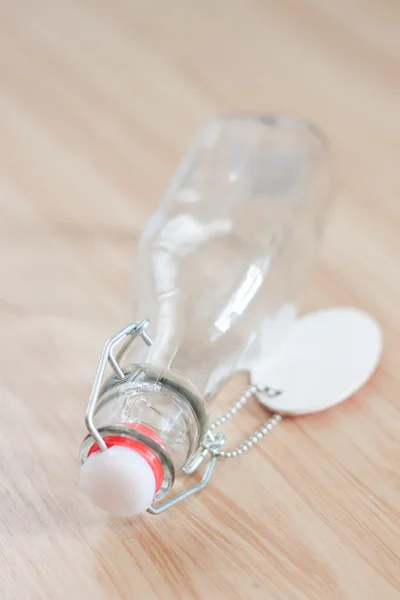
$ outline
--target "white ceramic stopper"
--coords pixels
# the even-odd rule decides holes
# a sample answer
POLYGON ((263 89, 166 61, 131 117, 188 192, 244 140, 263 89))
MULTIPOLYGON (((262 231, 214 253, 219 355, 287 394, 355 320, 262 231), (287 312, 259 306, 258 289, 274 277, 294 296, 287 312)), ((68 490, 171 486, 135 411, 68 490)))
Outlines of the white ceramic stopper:
POLYGON ((273 411, 289 414, 307 414, 327 409, 351 396, 368 380, 379 362, 382 350, 382 333, 378 324, 369 314, 354 308, 332 308, 314 312, 299 318, 276 354, 272 358, 261 353, 255 360, 252 369, 252 382, 260 386, 268 386, 282 393, 273 397, 263 393, 258 393, 259 400, 273 411))
POLYGON ((137 452, 131 449, 116 445, 103 452, 97 452, 91 455, 84 463, 81 468, 80 483, 82 489, 93 503, 113 516, 131 516, 145 512, 152 502, 156 491, 156 483, 153 471, 147 461, 137 452))

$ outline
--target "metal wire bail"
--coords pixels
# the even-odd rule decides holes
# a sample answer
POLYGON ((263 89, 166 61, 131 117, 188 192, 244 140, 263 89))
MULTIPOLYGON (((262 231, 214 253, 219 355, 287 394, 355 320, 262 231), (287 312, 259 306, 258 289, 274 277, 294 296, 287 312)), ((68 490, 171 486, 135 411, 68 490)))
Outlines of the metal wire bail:
POLYGON ((199 482, 187 488, 183 491, 175 496, 157 505, 151 505, 147 512, 157 515, 185 500, 192 495, 204 489, 208 484, 214 471, 218 459, 223 458, 232 458, 242 454, 247 451, 261 440, 265 436, 271 432, 273 428, 281 422, 282 416, 278 414, 273 414, 263 425, 238 447, 229 451, 222 450, 227 439, 224 434, 215 430, 226 423, 230 419, 240 410, 244 407, 248 400, 260 391, 272 397, 280 394, 281 392, 272 388, 266 387, 260 388, 252 384, 242 395, 238 401, 225 413, 217 420, 211 424, 203 441, 196 453, 189 458, 182 470, 185 475, 190 475, 197 471, 204 461, 208 459, 208 462, 204 472, 199 482))
MULTIPOLYGON (((182 470, 185 475, 191 475, 197 471, 205 459, 209 460, 199 482, 187 488, 180 493, 157 505, 153 505, 147 510, 152 514, 159 514, 205 488, 209 482, 219 458, 231 458, 242 454, 247 451, 272 430, 282 419, 281 415, 274 414, 255 432, 244 442, 236 448, 228 451, 223 449, 227 438, 223 433, 215 430, 223 425, 245 406, 248 400, 260 391, 272 396, 280 395, 280 391, 269 388, 260 388, 252 384, 225 414, 211 424, 199 448, 188 460, 182 470)), ((149 347, 153 344, 152 339, 144 332, 150 322, 149 318, 129 324, 108 339, 103 348, 86 411, 85 416, 85 424, 90 434, 97 444, 101 451, 108 450, 106 444, 93 421, 94 414, 100 395, 101 385, 108 362, 117 377, 121 382, 128 376, 124 373, 115 356, 115 349, 126 338, 134 339, 139 336, 149 347)))
POLYGON ((114 352, 116 347, 121 343, 124 338, 129 337, 133 339, 140 336, 149 347, 153 344, 151 338, 144 332, 150 322, 149 318, 144 320, 131 323, 113 335, 104 345, 86 410, 85 417, 85 424, 89 432, 98 445, 102 452, 108 449, 101 435, 95 426, 93 421, 93 417, 100 393, 100 389, 107 363, 109 363, 118 379, 122 381, 126 376, 118 363, 114 352))

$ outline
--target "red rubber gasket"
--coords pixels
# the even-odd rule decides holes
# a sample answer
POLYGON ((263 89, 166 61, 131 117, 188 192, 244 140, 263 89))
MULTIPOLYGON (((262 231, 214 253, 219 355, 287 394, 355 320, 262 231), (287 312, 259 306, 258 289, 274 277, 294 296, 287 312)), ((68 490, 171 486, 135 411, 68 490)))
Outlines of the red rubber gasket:
MULTIPOLYGON (((156 485, 156 492, 158 492, 164 480, 164 471, 160 460, 155 452, 144 443, 133 439, 117 435, 110 435, 103 438, 108 449, 116 445, 126 447, 135 451, 142 455, 148 463, 154 473, 156 485)), ((128 426, 134 429, 136 429, 158 443, 165 448, 165 444, 151 428, 142 424, 132 424, 128 426)), ((88 451, 88 457, 101 450, 95 442, 88 451)))

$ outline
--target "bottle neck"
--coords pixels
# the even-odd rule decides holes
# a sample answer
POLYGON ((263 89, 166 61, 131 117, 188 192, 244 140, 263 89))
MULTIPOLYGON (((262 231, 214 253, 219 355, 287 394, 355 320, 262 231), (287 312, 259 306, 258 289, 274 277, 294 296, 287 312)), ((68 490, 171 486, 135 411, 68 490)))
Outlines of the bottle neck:
MULTIPOLYGON (((185 378, 174 372, 155 368, 148 364, 134 364, 122 380, 113 375, 106 382, 102 390, 94 416, 94 422, 104 441, 114 444, 116 438, 127 439, 139 444, 150 447, 151 451, 156 454, 173 478, 173 474, 179 471, 189 458, 196 451, 205 436, 209 426, 208 416, 205 403, 194 387, 185 378)), ((90 454, 94 439, 89 435, 83 443, 81 458, 83 463, 90 454)))

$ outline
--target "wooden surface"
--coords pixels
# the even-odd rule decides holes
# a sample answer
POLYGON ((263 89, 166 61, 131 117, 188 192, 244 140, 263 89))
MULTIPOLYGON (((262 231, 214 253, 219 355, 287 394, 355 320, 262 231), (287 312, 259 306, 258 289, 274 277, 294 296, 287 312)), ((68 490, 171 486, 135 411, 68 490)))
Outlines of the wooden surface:
MULTIPOLYGON (((400 4, 390 0, 232 0, 164 1, 50 0, 2 2, 0 25, 0 118, 1 278, 0 319, 3 343, 0 361, 1 402, 0 579, 1 599, 42 599, 251 600, 390 599, 400 598, 400 475, 399 275, 400 241, 400 4), (338 176, 337 199, 320 262, 304 299, 305 308, 337 304, 356 305, 368 310, 381 321, 385 336, 384 360, 370 383, 348 403, 318 416, 286 421, 252 453, 220 467, 208 491, 163 516, 112 521, 91 506, 78 490, 78 448, 84 432, 83 414, 102 342, 132 316, 131 275, 134 243, 198 126, 214 113, 242 110, 281 111, 312 118, 331 138, 338 176)), ((240 423, 241 432, 249 432, 262 416, 262 409, 253 409, 240 423)), ((229 386, 227 400, 245 386, 243 379, 229 386)))

